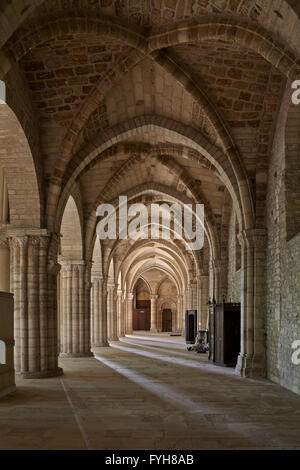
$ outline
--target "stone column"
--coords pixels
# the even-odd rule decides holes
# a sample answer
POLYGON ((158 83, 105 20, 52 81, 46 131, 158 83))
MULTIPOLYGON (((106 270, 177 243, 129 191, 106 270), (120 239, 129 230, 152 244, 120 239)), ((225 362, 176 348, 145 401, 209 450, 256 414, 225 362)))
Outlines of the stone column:
POLYGON ((127 293, 126 300, 126 311, 126 334, 132 334, 133 329, 132 325, 133 319, 133 300, 134 296, 133 293, 127 293))
POLYGON ((105 279, 101 276, 92 276, 92 287, 91 291, 92 301, 92 332, 93 330, 92 339, 92 347, 107 347, 108 345, 107 337, 106 302, 103 298, 106 298, 106 283, 105 279))
POLYGON ((115 283, 109 280, 107 286, 107 317, 108 339, 111 341, 116 341, 118 340, 117 333, 117 328, 116 295, 116 290, 115 283))
POLYGON ((191 309, 193 310, 197 310, 198 308, 198 298, 197 281, 195 280, 193 281, 192 281, 190 286, 191 294, 191 309))
POLYGON ((90 349, 90 299, 89 292, 90 288, 89 283, 89 268, 83 260, 61 260, 61 279, 62 287, 61 291, 62 297, 62 310, 61 314, 62 320, 62 329, 61 333, 62 341, 62 349, 60 355, 63 357, 87 357, 92 356, 90 349))
POLYGON ((214 272, 214 268, 213 261, 214 260, 210 259, 209 264, 209 297, 212 301, 215 297, 215 285, 214 272))
POLYGON ((117 330, 118 337, 124 337, 125 335, 125 331, 124 314, 123 301, 124 295, 122 290, 118 288, 117 293, 117 322, 118 332, 117 330))
POLYGON ((108 336, 109 340, 114 341, 118 341, 117 330, 117 289, 114 283, 109 283, 108 286, 108 311, 107 313, 109 321, 108 324, 108 336))
POLYGON ((252 377, 264 377, 266 373, 265 342, 264 337, 264 311, 265 305, 264 301, 266 244, 266 233, 264 229, 249 229, 242 232, 239 236, 239 241, 241 245, 242 264, 241 271, 241 349, 236 367, 236 371, 243 376, 252 377))
POLYGON ((177 298, 177 318, 176 331, 182 334, 183 333, 184 315, 185 313, 183 307, 183 295, 178 295, 177 298))
POLYGON ((111 340, 112 332, 112 318, 111 320, 112 312, 112 292, 114 287, 111 282, 112 281, 108 280, 107 287, 107 337, 109 342, 111 340))
POLYGON ((158 332, 157 315, 157 305, 158 295, 151 294, 151 324, 150 331, 153 332, 158 332))
POLYGON ((83 327, 80 331, 80 350, 88 351, 92 357, 91 348, 91 285, 92 287, 91 281, 91 277, 92 261, 86 261, 85 264, 83 283, 83 290, 84 294, 83 299, 83 303, 81 307, 82 309, 83 327))
POLYGON ((107 276, 103 276, 93 279, 94 289, 94 313, 93 311, 94 325, 93 329, 94 331, 94 341, 93 346, 94 348, 101 347, 109 347, 108 338, 107 313, 107 276))
POLYGON ((10 252, 8 240, 0 238, 0 288, 0 292, 5 292, 9 293, 10 291, 10 252))
POLYGON ((187 290, 186 288, 185 298, 186 310, 190 310, 192 309, 193 299, 193 294, 191 285, 188 285, 187 290))
POLYGON ((201 325, 201 329, 207 329, 207 314, 208 312, 207 307, 207 303, 209 299, 209 276, 207 275, 200 275, 198 281, 199 281, 200 289, 200 299, 199 303, 200 307, 199 318, 201 325))
POLYGON ((221 303, 223 300, 223 298, 226 298, 227 292, 226 282, 227 270, 226 271, 227 264, 226 260, 220 259, 214 259, 213 262, 214 279, 215 281, 214 298, 216 299, 217 303, 221 303))
POLYGON ((182 334, 185 335, 186 327, 185 317, 186 315, 186 310, 190 309, 189 308, 189 294, 187 288, 183 295, 183 315, 182 319, 183 323, 182 334))
POLYGON ((29 229, 26 235, 9 235, 11 262, 11 289, 14 295, 14 310, 15 324, 14 328, 15 348, 15 366, 16 372, 26 378, 39 378, 60 375, 63 371, 58 367, 57 324, 57 277, 60 267, 56 261, 58 242, 55 236, 51 236, 45 231, 36 230, 35 235, 31 235, 29 229))

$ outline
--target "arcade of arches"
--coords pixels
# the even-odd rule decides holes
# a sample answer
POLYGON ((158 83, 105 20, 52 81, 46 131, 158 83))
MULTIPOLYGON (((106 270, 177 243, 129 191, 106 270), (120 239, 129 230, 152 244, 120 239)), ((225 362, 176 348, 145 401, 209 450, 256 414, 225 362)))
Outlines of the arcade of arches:
MULTIPOLYGON (((164 0, 142 1, 2 0, 0 11, 0 78, 5 86, 6 99, 0 103, 0 291, 14 295, 14 369, 21 388, 30 382, 47 387, 47 379, 67 376, 69 364, 80 375, 83 362, 99 364, 93 355, 109 354, 131 337, 168 338, 171 332, 179 343, 184 335, 184 311, 197 308, 199 328, 207 329, 208 300, 241 302, 241 343, 235 371, 229 371, 245 385, 256 379, 275 386, 299 408, 300 387, 300 367, 292 359, 294 342, 300 339, 300 107, 292 103, 292 82, 300 78, 300 14, 298 2, 290 0, 164 0), (202 250, 187 250, 184 239, 129 239, 99 240, 96 236, 97 208, 102 202, 117 206, 120 195, 127 195, 129 203, 143 203, 148 209, 152 203, 205 204, 205 240, 202 250)), ((0 379, 10 392, 5 366, 0 364, 0 379)))

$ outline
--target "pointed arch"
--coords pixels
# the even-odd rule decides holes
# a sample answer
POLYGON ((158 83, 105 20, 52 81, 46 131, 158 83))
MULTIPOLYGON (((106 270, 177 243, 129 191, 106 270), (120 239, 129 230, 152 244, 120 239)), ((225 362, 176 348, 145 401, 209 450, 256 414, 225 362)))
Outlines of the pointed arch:
POLYGON ((82 229, 80 220, 79 213, 76 203, 72 195, 70 195, 65 208, 62 220, 61 227, 60 255, 65 259, 81 260, 83 256, 82 229))

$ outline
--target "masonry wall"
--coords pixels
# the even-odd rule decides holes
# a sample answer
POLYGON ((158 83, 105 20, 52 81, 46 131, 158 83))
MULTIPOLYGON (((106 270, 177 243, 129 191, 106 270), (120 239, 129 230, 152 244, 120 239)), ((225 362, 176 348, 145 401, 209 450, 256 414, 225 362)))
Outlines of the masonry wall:
POLYGON ((300 150, 298 142, 298 119, 289 117, 287 121, 287 128, 282 124, 286 122, 287 112, 291 113, 290 98, 287 93, 278 117, 278 121, 269 168, 267 203, 267 222, 268 234, 267 257, 267 304, 265 324, 266 330, 267 360, 267 370, 268 378, 293 391, 300 394, 300 365, 292 364, 292 344, 294 340, 300 339, 300 233, 294 235, 289 239, 288 223, 293 209, 290 194, 287 199, 287 191, 291 190, 289 182, 290 151, 300 150))

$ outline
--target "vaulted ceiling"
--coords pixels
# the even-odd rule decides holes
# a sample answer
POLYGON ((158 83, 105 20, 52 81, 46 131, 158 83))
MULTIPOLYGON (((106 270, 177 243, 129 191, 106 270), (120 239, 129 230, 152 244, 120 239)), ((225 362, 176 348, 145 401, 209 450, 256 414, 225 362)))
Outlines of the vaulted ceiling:
MULTIPOLYGON (((240 229, 251 225, 264 226, 266 179, 272 136, 281 95, 286 84, 286 78, 298 59, 293 54, 297 39, 292 33, 297 20, 298 2, 283 2, 277 11, 273 2, 258 0, 116 0, 59 0, 37 1, 33 4, 11 0, 2 4, 3 17, 14 7, 14 19, 0 37, 9 102, 26 132, 35 161, 41 187, 45 225, 58 231, 66 204, 71 193, 80 209, 84 250, 92 257, 96 219, 95 212, 100 201, 112 202, 120 195, 130 194, 132 198, 168 199, 204 203, 207 217, 206 249, 215 250, 214 257, 225 256, 231 208, 236 211, 240 229), (282 20, 289 19, 290 32, 282 20), (20 92, 16 100, 16 88, 20 92)), ((112 248, 115 255, 128 249, 121 244, 112 248)), ((202 269, 208 270, 208 256, 202 269)))

